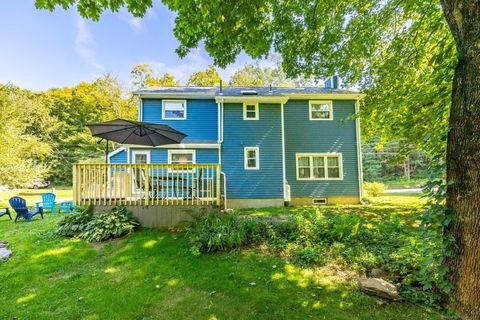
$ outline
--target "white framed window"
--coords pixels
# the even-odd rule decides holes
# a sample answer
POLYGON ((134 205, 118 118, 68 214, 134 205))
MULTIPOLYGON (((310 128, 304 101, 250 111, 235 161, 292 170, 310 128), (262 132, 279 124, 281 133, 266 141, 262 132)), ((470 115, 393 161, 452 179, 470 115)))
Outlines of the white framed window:
MULTIPOLYGON (((177 164, 181 165, 188 164, 195 164, 196 162, 196 154, 195 150, 173 149, 175 150, 168 150, 168 164, 177 164)), ((181 170, 176 170, 168 169, 168 172, 195 172, 195 169, 181 170)))
POLYGON ((309 101, 309 119, 312 120, 333 120, 333 105, 332 101, 328 100, 320 100, 312 101, 313 100, 309 101))
POLYGON ((245 147, 244 150, 244 169, 247 170, 258 170, 259 168, 259 148, 257 147, 245 147))
POLYGON ((296 170, 297 180, 343 180, 343 170, 342 153, 328 153, 324 154, 306 153, 296 153, 296 170))
POLYGON ((150 164, 151 160, 151 154, 150 150, 132 150, 132 163, 135 164, 150 164))
POLYGON ((168 163, 171 164, 195 164, 196 162, 196 155, 195 150, 185 150, 181 149, 179 150, 168 150, 168 163))
POLYGON ((257 103, 244 102, 243 105, 243 120, 258 120, 259 118, 259 104, 257 103))
POLYGON ((162 100, 162 119, 167 120, 186 120, 187 118, 187 105, 186 100, 162 100))

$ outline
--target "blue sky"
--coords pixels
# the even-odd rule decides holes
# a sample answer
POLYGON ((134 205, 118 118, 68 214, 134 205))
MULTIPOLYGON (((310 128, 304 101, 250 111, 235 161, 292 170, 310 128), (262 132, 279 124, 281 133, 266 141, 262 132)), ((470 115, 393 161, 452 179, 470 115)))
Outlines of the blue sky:
MULTIPOLYGON (((174 20, 175 15, 157 1, 155 7, 142 19, 133 18, 126 10, 118 13, 105 12, 98 23, 80 18, 74 9, 66 11, 60 8, 53 12, 35 9, 34 0, 0 1, 0 83, 12 83, 27 89, 37 90, 74 85, 82 81, 88 81, 106 72, 116 75, 125 85, 130 85, 129 73, 132 67, 139 63, 148 63, 158 71, 171 73, 184 83, 192 72, 205 69, 212 60, 203 49, 197 49, 181 60, 175 53, 178 42, 173 35, 174 20)), ((219 72, 226 81, 234 71, 252 60, 245 55, 241 55, 236 63, 219 72)))

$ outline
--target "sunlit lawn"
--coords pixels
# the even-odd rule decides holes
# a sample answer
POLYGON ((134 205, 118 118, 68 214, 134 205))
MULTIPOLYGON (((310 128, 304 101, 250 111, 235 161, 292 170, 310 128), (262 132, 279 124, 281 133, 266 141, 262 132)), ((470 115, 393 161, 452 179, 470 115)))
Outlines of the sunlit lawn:
POLYGON ((73 194, 71 188, 63 187, 56 187, 58 188, 34 189, 12 189, 0 191, 0 207, 7 207, 9 199, 14 196, 19 196, 24 198, 29 206, 34 206, 36 202, 41 201, 41 195, 45 193, 52 192, 56 193, 57 199, 72 199, 73 194))
MULTIPOLYGON (((173 233, 144 229, 128 237, 101 245, 94 245, 79 241, 56 237, 52 232, 60 216, 47 214, 45 220, 34 219, 31 223, 23 222, 13 223, 4 217, 0 218, 0 240, 9 241, 15 256, 0 265, 0 300, 1 318, 36 319, 389 319, 435 319, 441 317, 421 307, 399 303, 379 304, 377 299, 360 294, 356 286, 355 275, 329 268, 302 268, 275 257, 266 255, 260 250, 242 250, 219 254, 205 254, 195 258, 189 251, 189 246, 182 233, 173 233)), ((398 210, 408 217, 416 214, 417 207, 411 204, 398 208, 391 205, 392 199, 377 198, 377 205, 345 207, 346 211, 357 211, 377 217, 383 212, 398 210)))

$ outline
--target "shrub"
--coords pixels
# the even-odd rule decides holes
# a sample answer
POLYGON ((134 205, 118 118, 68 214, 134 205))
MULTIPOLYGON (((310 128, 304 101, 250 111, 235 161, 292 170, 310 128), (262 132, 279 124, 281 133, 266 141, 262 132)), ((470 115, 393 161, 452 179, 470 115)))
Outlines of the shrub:
POLYGON ((97 214, 94 214, 91 206, 77 209, 75 214, 71 214, 64 217, 59 223, 60 227, 57 229, 56 233, 63 236, 76 237, 89 241, 94 241, 98 242, 121 236, 132 232, 139 224, 130 214, 125 207, 114 208, 110 211, 97 214))
POLYGON ((368 195, 373 197, 377 197, 381 195, 385 192, 386 188, 386 185, 382 183, 378 182, 365 182, 363 185, 364 190, 365 190, 368 195))
POLYGON ((274 240, 280 237, 286 237, 293 231, 293 227, 289 225, 289 221, 281 220, 273 218, 266 218, 242 216, 235 212, 228 214, 218 211, 209 211, 202 209, 197 213, 192 215, 194 218, 192 225, 187 229, 186 234, 192 246, 191 251, 193 253, 220 251, 230 250, 236 248, 253 244, 269 239, 274 240))

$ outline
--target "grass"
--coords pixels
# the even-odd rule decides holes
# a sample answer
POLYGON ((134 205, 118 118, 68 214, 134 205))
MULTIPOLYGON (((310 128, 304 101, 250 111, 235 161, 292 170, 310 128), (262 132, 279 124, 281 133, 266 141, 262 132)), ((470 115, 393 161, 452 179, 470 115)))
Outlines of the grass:
POLYGON ((387 187, 389 189, 404 189, 417 188, 421 188, 427 181, 427 179, 421 178, 415 178, 409 180, 403 179, 399 179, 388 181, 382 181, 387 187))
MULTIPOLYGON (((47 214, 44 220, 34 219, 31 223, 23 222, 15 223, 0 217, 0 231, 1 239, 9 242, 15 256, 0 266, 0 303, 3 317, 25 319, 309 319, 441 319, 440 315, 421 307, 402 303, 379 304, 377 299, 359 293, 356 284, 355 275, 334 266, 324 267, 300 267, 278 257, 267 254, 260 248, 194 256, 189 251, 189 245, 183 234, 144 229, 124 238, 102 244, 91 244, 81 241, 57 237, 53 233, 60 215, 47 214)), ((400 197, 395 201, 393 197, 379 197, 366 206, 345 206, 345 210, 379 219, 385 214, 393 213, 403 215, 406 220, 414 218, 418 212, 421 200, 410 197, 400 197)), ((251 214, 288 214, 288 209, 251 210, 251 214)))
POLYGON ((20 196, 26 199, 28 206, 34 206, 36 202, 41 201, 41 195, 45 193, 52 192, 56 193, 57 199, 62 199, 66 198, 71 200, 73 196, 72 187, 53 187, 55 188, 37 189, 11 189, 0 191, 0 207, 5 207, 9 206, 8 201, 11 197, 16 196, 20 196))

